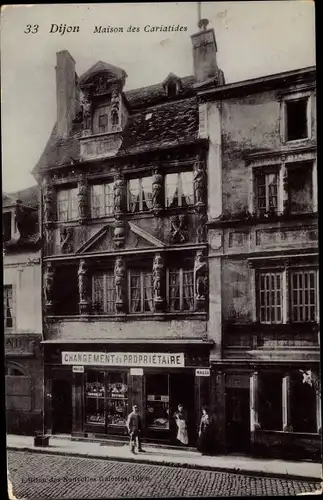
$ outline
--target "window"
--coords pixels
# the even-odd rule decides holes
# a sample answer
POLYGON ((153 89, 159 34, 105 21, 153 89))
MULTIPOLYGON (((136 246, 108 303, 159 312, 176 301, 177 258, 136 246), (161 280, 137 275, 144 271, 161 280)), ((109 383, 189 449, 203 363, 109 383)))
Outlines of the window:
POLYGON ((308 129, 308 124, 307 111, 309 99, 307 97, 299 99, 286 100, 285 104, 286 106, 286 135, 287 141, 291 141, 296 140, 307 138, 309 136, 308 129))
POLYGON ((105 105, 106 106, 101 106, 96 109, 94 113, 93 120, 93 133, 95 134, 106 133, 109 131, 109 106, 105 105))
POLYGON ((167 86, 167 93, 168 97, 172 97, 176 96, 177 92, 177 84, 174 82, 170 82, 167 86))
POLYGON ((169 412, 169 374, 152 374, 150 375, 146 375, 146 424, 148 429, 164 429, 168 430, 170 426, 169 417, 170 417, 169 412))
POLYGON ((153 295, 153 289, 152 272, 148 271, 133 269, 129 271, 129 308, 131 313, 148 312, 154 312, 153 295))
POLYGON ((278 204, 277 191, 277 173, 270 173, 260 172, 256 174, 256 202, 257 210, 260 214, 269 213, 277 213, 278 204))
POLYGON ((105 393, 104 376, 104 372, 89 371, 86 375, 85 394, 85 423, 88 424, 101 426, 105 424, 105 393))
POLYGON ((265 272, 259 274, 258 278, 259 282, 258 294, 259 312, 259 320, 263 323, 282 323, 282 272, 265 272))
POLYGON ((300 163, 288 167, 288 191, 289 209, 290 213, 306 213, 313 210, 313 183, 312 179, 313 167, 312 163, 300 163))
POLYGON ((128 180, 128 210, 132 212, 144 211, 148 210, 152 208, 152 176, 140 178, 132 179, 128 180))
POLYGON ((92 298, 92 308, 94 313, 99 314, 113 314, 115 311, 115 290, 114 275, 113 271, 106 271, 93 275, 92 298))
POLYGON ((194 203, 193 186, 193 173, 190 171, 184 172, 168 174, 166 175, 165 182, 166 207, 172 208, 177 207, 183 207, 191 205, 194 203))
POLYGON ((126 426, 128 396, 127 373, 116 373, 108 373, 107 400, 107 424, 111 426, 126 426))
POLYGON ((309 322, 317 320, 317 290, 318 274, 317 270, 296 270, 290 272, 291 300, 291 320, 294 322, 309 322))
POLYGON ((3 231, 3 241, 5 242, 11 239, 12 231, 12 216, 11 212, 5 212, 7 213, 3 213, 2 217, 3 231))
POLYGON ((58 221, 64 221, 73 220, 78 218, 78 207, 77 200, 78 188, 73 188, 71 189, 62 189, 57 192, 57 209, 58 221))
POLYGON ((91 197, 92 203, 91 202, 92 213, 92 217, 98 217, 108 215, 112 215, 114 210, 114 193, 113 189, 114 185, 112 181, 110 183, 94 185, 92 187, 92 193, 91 197))
POLYGON ((186 267, 174 268, 170 268, 167 273, 168 277, 168 305, 170 311, 194 311, 194 277, 193 264, 187 264, 186 267))
POLYGON ((4 327, 7 328, 12 328, 13 326, 14 319, 13 304, 13 289, 12 285, 5 285, 4 288, 4 327))
POLYGON ((281 374, 271 373, 260 373, 259 380, 259 420, 262 429, 269 430, 282 430, 282 378, 281 374))

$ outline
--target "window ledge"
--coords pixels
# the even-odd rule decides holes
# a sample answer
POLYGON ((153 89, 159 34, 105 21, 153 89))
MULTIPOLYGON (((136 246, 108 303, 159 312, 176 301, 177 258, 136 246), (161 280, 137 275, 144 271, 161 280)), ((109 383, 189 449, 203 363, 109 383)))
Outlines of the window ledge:
POLYGON ((124 322, 131 321, 144 321, 148 320, 153 321, 160 321, 181 320, 185 319, 192 320, 207 320, 207 312, 182 312, 174 313, 166 312, 164 313, 155 313, 151 314, 137 313, 129 313, 109 315, 105 314, 70 315, 54 315, 48 316, 45 318, 51 322, 56 321, 65 321, 69 322, 78 321, 90 322, 103 321, 109 321, 113 322, 118 321, 124 322))

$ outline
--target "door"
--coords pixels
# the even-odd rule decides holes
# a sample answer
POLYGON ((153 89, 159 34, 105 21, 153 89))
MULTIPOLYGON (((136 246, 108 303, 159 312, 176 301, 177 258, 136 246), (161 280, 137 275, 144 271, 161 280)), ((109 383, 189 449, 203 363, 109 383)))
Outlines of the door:
POLYGON ((195 380, 194 374, 188 373, 174 373, 170 375, 170 405, 171 403, 170 412, 170 417, 171 426, 170 424, 171 438, 172 442, 176 443, 177 427, 173 416, 177 409, 179 404, 182 404, 187 414, 188 440, 190 446, 195 446, 197 437, 196 432, 196 422, 195 399, 195 388, 194 384, 195 380))
POLYGON ((58 433, 67 434, 71 434, 72 430, 72 385, 70 380, 62 379, 54 379, 52 383, 52 430, 53 434, 58 433))
POLYGON ((245 388, 228 388, 226 391, 226 426, 227 446, 228 452, 248 452, 250 447, 250 422, 249 389, 245 388))

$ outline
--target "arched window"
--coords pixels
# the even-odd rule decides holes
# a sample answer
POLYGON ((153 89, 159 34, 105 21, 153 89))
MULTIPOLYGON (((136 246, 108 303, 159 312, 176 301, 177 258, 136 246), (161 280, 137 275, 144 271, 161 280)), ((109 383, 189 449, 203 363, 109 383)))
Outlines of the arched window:
POLYGON ((8 376, 25 376, 26 374, 24 368, 19 365, 12 363, 10 363, 5 366, 5 375, 8 376))

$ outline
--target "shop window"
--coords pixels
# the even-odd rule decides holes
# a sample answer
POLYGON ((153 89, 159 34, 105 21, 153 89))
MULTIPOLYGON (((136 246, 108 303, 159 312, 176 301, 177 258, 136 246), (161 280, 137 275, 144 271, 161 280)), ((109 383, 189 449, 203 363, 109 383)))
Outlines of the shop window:
POLYGON ((152 273, 146 270, 132 269, 129 272, 129 309, 131 313, 139 313, 152 312, 154 311, 153 294, 153 286, 152 273))
POLYGON ((4 327, 7 328, 12 328, 14 323, 13 299, 13 289, 12 285, 4 285, 3 289, 4 291, 4 327))
POLYGON ((164 430, 168 430, 170 425, 169 414, 169 374, 152 374, 150 375, 146 375, 146 424, 148 429, 164 430))
POLYGON ((313 322, 317 320, 318 314, 317 308, 318 302, 318 293, 317 289, 318 285, 318 270, 294 270, 290 272, 291 300, 291 320, 294 322, 313 322))
POLYGON ((278 181, 278 176, 276 172, 257 172, 255 176, 256 186, 256 209, 259 214, 273 213, 273 214, 277 213, 278 207, 277 185, 278 181))
POLYGON ((91 193, 91 205, 92 217, 94 218, 108 215, 112 215, 114 211, 114 186, 113 182, 109 182, 109 183, 93 185, 91 193))
POLYGON ((314 387, 305 381, 302 373, 298 372, 293 372, 291 378, 291 425, 294 432, 315 433, 317 432, 316 423, 316 395, 314 387))
POLYGON ((152 179, 151 175, 146 177, 131 179, 128 182, 128 210, 131 212, 146 211, 152 209, 152 179))
POLYGON ((86 374, 85 395, 85 423, 93 425, 101 425, 101 426, 105 424, 105 393, 104 376, 104 372, 90 371, 86 374))
POLYGON ((305 97, 306 98, 286 100, 286 127, 287 141, 291 141, 295 140, 304 139, 309 136, 308 129, 308 114, 307 112, 309 99, 305 97))
POLYGON ((313 188, 312 173, 313 167, 312 163, 302 163, 288 167, 288 193, 289 209, 290 213, 294 214, 311 212, 313 209, 313 188))
POLYGON ((12 231, 12 216, 11 212, 7 212, 2 214, 2 225, 3 237, 3 241, 5 242, 11 239, 12 231))
POLYGON ((170 311, 194 311, 194 276, 193 263, 189 260, 187 260, 182 267, 172 267, 167 270, 167 278, 168 282, 167 291, 167 295, 168 307, 170 311))
POLYGON ((259 420, 262 429, 269 430, 282 430, 282 377, 280 374, 270 373, 261 373, 259 379, 259 420))
POLYGON ((165 206, 169 208, 182 207, 186 207, 191 205, 194 203, 193 186, 193 171, 188 171, 186 172, 173 173, 165 175, 165 206))
POLYGON ((111 314, 115 313, 115 289, 114 274, 112 270, 110 271, 106 271, 94 274, 92 280, 92 309, 95 314, 111 314))
POLYGON ((78 218, 78 204, 77 202, 78 188, 72 188, 70 189, 59 189, 57 192, 57 216, 59 221, 63 221, 74 220, 78 218))
POLYGON ((282 323, 282 272, 261 272, 258 276, 257 301, 259 322, 263 323, 282 323))
POLYGON ((128 396, 127 373, 119 373, 108 373, 107 396, 107 424, 110 426, 125 426, 126 422, 128 405, 128 396))

